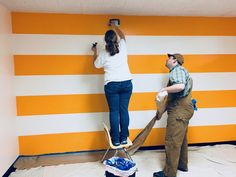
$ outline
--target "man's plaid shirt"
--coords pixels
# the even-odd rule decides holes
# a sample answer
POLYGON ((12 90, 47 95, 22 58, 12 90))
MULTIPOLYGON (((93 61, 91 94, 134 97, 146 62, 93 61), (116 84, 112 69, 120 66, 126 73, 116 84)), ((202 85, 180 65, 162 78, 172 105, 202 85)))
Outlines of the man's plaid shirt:
POLYGON ((168 86, 171 86, 177 84, 184 84, 185 86, 184 90, 180 92, 176 93, 175 94, 176 97, 183 97, 188 95, 190 91, 192 86, 191 87, 190 76, 188 72, 185 68, 178 64, 175 67, 170 70, 169 77, 169 81, 168 86))

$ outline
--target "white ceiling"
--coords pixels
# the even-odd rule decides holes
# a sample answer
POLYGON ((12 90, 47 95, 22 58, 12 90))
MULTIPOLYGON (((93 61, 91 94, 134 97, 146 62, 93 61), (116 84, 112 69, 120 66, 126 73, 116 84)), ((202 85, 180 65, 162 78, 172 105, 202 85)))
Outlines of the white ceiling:
POLYGON ((39 12, 62 13, 91 14, 104 14, 127 15, 143 15, 166 16, 208 16, 231 17, 236 17, 236 0, 0 0, 0 3, 12 11, 27 12, 39 12))

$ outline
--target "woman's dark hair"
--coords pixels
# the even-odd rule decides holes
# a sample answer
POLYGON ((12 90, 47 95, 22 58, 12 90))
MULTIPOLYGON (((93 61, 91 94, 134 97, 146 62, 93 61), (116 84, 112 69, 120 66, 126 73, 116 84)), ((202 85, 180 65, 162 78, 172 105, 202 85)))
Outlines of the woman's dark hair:
POLYGON ((108 30, 105 34, 106 50, 111 54, 109 55, 113 56, 118 53, 119 53, 119 49, 118 46, 119 46, 117 41, 117 37, 116 33, 112 30, 108 30))

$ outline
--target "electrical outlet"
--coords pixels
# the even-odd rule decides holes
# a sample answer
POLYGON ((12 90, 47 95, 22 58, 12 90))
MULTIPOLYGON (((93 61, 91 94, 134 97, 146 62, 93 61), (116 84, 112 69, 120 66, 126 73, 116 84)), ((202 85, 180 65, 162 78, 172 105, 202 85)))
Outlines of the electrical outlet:
POLYGON ((120 19, 111 19, 109 20, 109 24, 110 26, 112 22, 113 23, 117 26, 120 26, 120 19))

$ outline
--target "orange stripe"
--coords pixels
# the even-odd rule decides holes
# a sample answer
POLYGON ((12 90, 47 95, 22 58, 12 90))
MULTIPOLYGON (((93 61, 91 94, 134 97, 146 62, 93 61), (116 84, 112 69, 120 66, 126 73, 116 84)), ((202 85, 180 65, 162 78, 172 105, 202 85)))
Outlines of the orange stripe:
POLYGON ((234 99, 235 97, 236 99, 236 90, 223 90, 221 91, 197 91, 193 92, 192 96, 197 100, 197 106, 200 108, 212 108, 229 107, 236 107, 236 103, 234 99))
POLYGON ((186 67, 187 68, 189 72, 236 72, 236 65, 234 64, 236 57, 236 55, 234 54, 209 54, 207 55, 184 55, 185 60, 184 67, 186 67))
MULTIPOLYGON (((95 69, 93 65, 93 60, 91 56, 87 55, 14 55, 15 75, 62 75, 69 74, 73 75, 80 74, 103 74, 103 69, 95 69)), ((185 55, 185 62, 184 66, 191 72, 236 72, 236 65, 234 64, 236 57, 236 55, 232 54, 225 54, 223 55, 217 54, 215 55, 185 55)), ((130 69, 133 74, 158 73, 167 73, 168 71, 165 66, 166 55, 129 55, 129 63, 130 69)))
MULTIPOLYGON (((38 96, 16 96, 17 108, 17 116, 30 115, 38 115, 57 114, 80 113, 104 112, 108 111, 107 103, 103 94, 78 94, 74 95, 60 95, 38 96)), ((198 107, 201 108, 206 108, 229 107, 236 107, 236 103, 233 98, 236 98, 236 90, 229 90, 225 91, 197 91, 193 92, 193 97, 196 98, 198 107)), ((133 93, 130 103, 129 109, 133 111, 140 110, 155 110, 156 106, 154 100, 156 94, 155 92, 147 93, 133 93)))
MULTIPOLYGON (((33 155, 53 153, 70 152, 76 151, 93 150, 103 149, 107 148, 107 143, 104 132, 82 132, 80 133, 74 133, 56 134, 40 135, 24 136, 20 136, 19 139, 20 155, 33 155)), ((225 125, 223 126, 207 126, 189 127, 188 136, 189 143, 201 143, 212 142, 229 141, 233 141, 236 139, 235 128, 236 130, 236 125, 225 125)), ((165 128, 154 128, 150 134, 145 142, 144 146, 151 146, 164 145, 165 128)), ((133 139, 142 130, 130 130, 130 138, 133 139)))
POLYGON ((205 35, 212 36, 216 35, 227 36, 232 36, 236 35, 236 17, 229 18, 217 17, 169 17, 147 16, 128 16, 94 15, 66 14, 27 13, 13 12, 12 15, 12 21, 13 33, 30 34, 90 34, 88 35, 97 34, 103 34, 108 28, 107 23, 110 18, 119 18, 121 21, 121 25, 126 34, 131 35, 181 35, 185 36, 190 35, 205 35))

